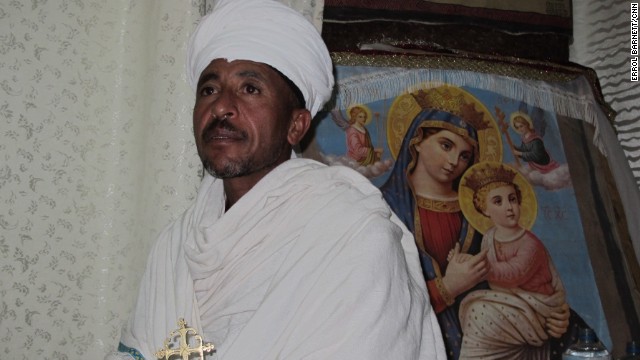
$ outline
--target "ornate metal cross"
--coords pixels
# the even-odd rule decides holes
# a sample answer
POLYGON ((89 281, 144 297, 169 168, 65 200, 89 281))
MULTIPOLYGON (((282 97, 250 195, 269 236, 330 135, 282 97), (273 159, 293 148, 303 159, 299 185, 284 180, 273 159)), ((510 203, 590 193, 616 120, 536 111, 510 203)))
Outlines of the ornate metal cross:
POLYGON ((196 329, 186 327, 186 321, 181 317, 178 321, 179 328, 171 333, 169 337, 165 340, 163 349, 160 350, 154 354, 159 359, 168 360, 175 355, 179 355, 184 360, 189 360, 189 356, 193 354, 199 354, 199 359, 204 360, 204 353, 214 352, 215 346, 210 343, 203 344, 203 340, 201 336, 197 334, 196 329), (180 346, 179 348, 173 349, 169 347, 172 339, 176 337, 178 335, 180 346), (196 341, 196 347, 189 347, 188 338, 190 335, 194 337, 196 341))

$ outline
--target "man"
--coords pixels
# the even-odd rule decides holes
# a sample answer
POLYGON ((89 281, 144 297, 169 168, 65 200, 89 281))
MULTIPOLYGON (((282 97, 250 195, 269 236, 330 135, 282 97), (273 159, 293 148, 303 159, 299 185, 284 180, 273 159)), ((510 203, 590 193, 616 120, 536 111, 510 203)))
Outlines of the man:
POLYGON ((328 167, 311 160, 292 158, 292 147, 305 135, 316 112, 330 97, 333 84, 332 66, 328 52, 314 26, 295 11, 273 0, 220 0, 210 15, 202 19, 191 40, 187 62, 190 81, 196 92, 193 120, 196 145, 206 171, 194 205, 161 234, 150 255, 137 302, 127 328, 123 330, 118 354, 109 355, 111 359, 154 358, 181 318, 217 349, 206 359, 445 359, 441 334, 428 300, 413 238, 382 199, 380 192, 367 179, 343 167, 328 167))

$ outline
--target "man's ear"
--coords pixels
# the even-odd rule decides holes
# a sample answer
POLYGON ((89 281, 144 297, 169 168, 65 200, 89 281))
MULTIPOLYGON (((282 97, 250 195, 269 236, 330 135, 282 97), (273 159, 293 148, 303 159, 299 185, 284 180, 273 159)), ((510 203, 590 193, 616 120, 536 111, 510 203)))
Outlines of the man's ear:
POLYGON ((292 113, 292 119, 289 128, 287 137, 289 144, 293 146, 299 143, 305 135, 309 129, 312 120, 310 112, 306 109, 295 109, 292 113))

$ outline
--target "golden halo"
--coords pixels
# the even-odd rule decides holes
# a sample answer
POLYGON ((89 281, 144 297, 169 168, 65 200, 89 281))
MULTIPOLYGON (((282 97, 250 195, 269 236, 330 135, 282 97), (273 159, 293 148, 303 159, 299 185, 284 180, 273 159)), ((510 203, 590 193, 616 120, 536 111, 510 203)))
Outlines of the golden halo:
POLYGON ((501 134, 496 121, 492 113, 487 109, 485 105, 469 92, 456 86, 431 83, 425 83, 420 86, 396 97, 393 101, 390 107, 387 118, 387 139, 390 151, 394 159, 397 159, 404 137, 414 118, 422 109, 421 107, 412 95, 420 90, 429 91, 445 88, 454 95, 462 94, 464 98, 467 102, 475 104, 476 110, 482 112, 484 120, 490 126, 486 129, 477 131, 478 137, 479 156, 475 158, 475 162, 482 161, 502 161, 503 150, 501 134))
POLYGON ((515 128, 514 123, 515 118, 520 117, 521 117, 528 123, 529 127, 529 129, 534 129, 533 123, 531 117, 527 114, 523 112, 519 111, 515 111, 517 112, 513 112, 510 116, 510 125, 513 130, 517 132, 515 128))
POLYGON ((537 215, 537 200, 533 188, 523 175, 514 168, 508 165, 498 162, 486 161, 475 164, 465 171, 461 178, 460 185, 458 191, 458 196, 461 209, 465 217, 473 228, 484 234, 490 228, 494 226, 492 221, 481 213, 477 211, 473 204, 473 190, 465 185, 468 177, 474 169, 482 167, 497 167, 502 166, 511 170, 517 174, 513 181, 519 188, 521 192, 522 198, 520 209, 520 219, 519 224, 526 229, 530 230, 535 222, 537 215))
POLYGON ((346 115, 350 122, 351 118, 351 110, 354 108, 358 107, 365 111, 367 118, 364 124, 365 125, 366 125, 370 123, 372 119, 372 113, 371 109, 367 106, 363 104, 352 104, 347 108, 347 112, 346 115))

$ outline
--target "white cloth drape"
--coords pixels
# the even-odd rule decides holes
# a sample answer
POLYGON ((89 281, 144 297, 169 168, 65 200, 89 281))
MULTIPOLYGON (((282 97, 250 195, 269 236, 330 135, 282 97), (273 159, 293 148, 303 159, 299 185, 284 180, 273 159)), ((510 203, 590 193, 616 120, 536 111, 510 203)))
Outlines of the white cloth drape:
POLYGON ((138 350, 148 359, 160 348, 181 317, 218 348, 213 359, 445 359, 445 352, 435 314, 430 306, 413 237, 386 205, 379 190, 367 179, 347 167, 329 167, 308 159, 292 159, 275 168, 225 213, 222 181, 205 176, 195 203, 182 217, 163 232, 151 253, 132 320, 122 339, 123 344, 138 350))
MULTIPOLYGON (((614 124, 617 134, 617 140, 622 147, 628 164, 633 172, 633 182, 640 188, 640 120, 640 109, 637 105, 640 98, 640 82, 631 82, 631 15, 630 2, 625 0, 613 0, 605 2, 594 0, 573 1, 573 15, 574 19, 573 40, 570 49, 570 61, 595 69, 606 101, 617 113, 614 124)), ((627 165, 622 161, 621 166, 627 165)))
MULTIPOLYGON (((573 42, 570 48, 570 60, 596 70, 605 100, 617 113, 613 128, 603 126, 602 139, 607 150, 607 160, 615 178, 615 182, 625 210, 629 230, 636 256, 640 259, 640 222, 638 222, 637 210, 640 206, 640 109, 638 105, 640 98, 640 82, 631 82, 631 73, 631 13, 630 2, 623 0, 613 0, 605 3, 595 0, 573 1, 573 15, 574 19, 573 42)), ((633 293, 636 298, 640 295, 635 287, 633 293)))

